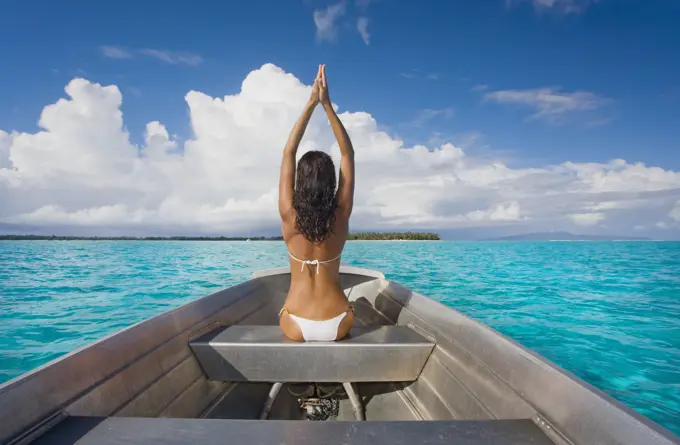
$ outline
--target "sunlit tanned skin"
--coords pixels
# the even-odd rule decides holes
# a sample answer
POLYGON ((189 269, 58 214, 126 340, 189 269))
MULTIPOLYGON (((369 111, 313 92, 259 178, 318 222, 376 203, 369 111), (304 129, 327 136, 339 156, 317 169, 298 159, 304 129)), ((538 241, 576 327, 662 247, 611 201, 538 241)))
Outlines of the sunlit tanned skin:
POLYGON ((310 261, 317 260, 323 264, 305 264, 291 258, 291 284, 280 319, 280 326, 286 336, 297 341, 305 341, 300 327, 290 314, 310 320, 328 320, 347 312, 337 328, 336 340, 347 335, 354 322, 354 313, 348 310, 349 302, 341 288, 339 277, 340 255, 347 239, 349 218, 352 210, 355 178, 354 152, 349 136, 332 106, 329 96, 325 65, 320 65, 311 95, 291 132, 284 149, 280 175, 279 194, 279 209, 282 221, 283 238, 290 253, 298 259, 310 261), (340 149, 341 155, 339 178, 336 191, 335 184, 335 171, 329 156, 321 152, 308 152, 302 158, 296 169, 296 153, 308 123, 316 107, 320 103, 325 111, 340 149))

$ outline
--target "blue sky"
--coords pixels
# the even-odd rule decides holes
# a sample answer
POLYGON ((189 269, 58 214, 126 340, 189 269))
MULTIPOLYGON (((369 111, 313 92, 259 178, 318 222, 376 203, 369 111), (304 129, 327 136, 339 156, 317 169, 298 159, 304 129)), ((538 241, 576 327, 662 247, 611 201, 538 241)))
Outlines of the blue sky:
POLYGON ((76 75, 104 84, 115 83, 123 90, 125 120, 132 134, 138 138, 145 123, 154 119, 165 123, 171 132, 187 138, 189 132, 183 95, 192 88, 217 96, 236 91, 247 72, 270 61, 309 83, 317 63, 326 63, 333 79, 334 97, 346 109, 369 111, 392 132, 411 142, 427 142, 434 131, 479 148, 501 151, 513 162, 528 164, 565 161, 605 161, 616 157, 672 168, 680 168, 680 58, 680 4, 671 0, 578 2, 579 10, 570 12, 560 5, 539 9, 529 1, 508 4, 504 1, 394 1, 346 2, 344 14, 336 20, 337 33, 333 41, 317 39, 313 11, 322 11, 334 2, 257 0, 245 2, 132 2, 63 4, 41 1, 6 1, 0 23, 4 62, 0 80, 0 120, 2 127, 34 132, 41 107, 63 95, 63 86, 76 75), (472 88, 485 84, 490 91, 559 88, 562 93, 589 92, 601 99, 595 109, 560 113, 560 122, 528 118, 533 114, 531 106, 484 101, 484 92, 472 88), (201 63, 173 65, 152 57, 137 55, 128 59, 107 59, 100 48, 111 45, 130 51, 150 49, 199 55, 201 63), (367 17, 371 44, 366 45, 356 29, 357 17, 367 17), (427 120, 423 110, 441 110, 427 120))
MULTIPOLYGON (((450 184, 469 186, 471 195, 440 196, 426 203, 404 205, 390 197, 367 194, 364 202, 378 208, 380 227, 478 228, 492 222, 502 225, 504 232, 551 229, 680 235, 680 58, 680 3, 673 0, 495 0, 471 1, 343 0, 253 1, 243 2, 118 1, 114 3, 89 2, 5 1, 0 19, 3 64, 0 73, 0 174, 4 163, 8 199, 0 198, 0 223, 33 222, 49 214, 45 221, 67 221, 113 212, 112 220, 142 210, 161 217, 163 204, 174 200, 138 189, 130 191, 130 201, 116 201, 112 190, 95 198, 88 185, 89 156, 102 146, 86 141, 112 138, 107 125, 118 126, 141 152, 147 149, 148 122, 161 122, 151 129, 177 155, 194 139, 205 162, 243 147, 213 147, 205 141, 221 132, 218 117, 227 107, 220 98, 239 94, 245 79, 271 93, 271 104, 297 96, 300 90, 277 70, 263 67, 268 62, 309 85, 319 63, 327 64, 333 100, 341 111, 367 112, 392 139, 403 141, 403 150, 423 143, 433 156, 419 158, 429 169, 418 173, 439 184, 438 172, 447 171, 450 184), (62 108, 49 128, 54 147, 38 137, 42 109, 64 98, 67 83, 82 93, 62 108), (565 198, 551 215, 540 214, 534 176, 540 174, 565 198), (49 185, 65 194, 42 194, 30 176, 43 180, 68 171, 82 179, 85 188, 66 182, 49 185), (71 166, 46 171, 41 163, 47 153, 75 156, 71 166), (438 165, 436 150, 446 142, 464 150, 465 166, 452 154, 438 165), (122 128, 118 123, 116 93, 91 85, 115 85, 122 94, 122 128), (493 184, 520 176, 529 182, 513 183, 515 196, 493 184), (195 129, 211 121, 212 131, 200 135, 195 129), (488 171, 502 172, 492 180, 482 179, 488 171), (75 78, 87 79, 87 84, 69 84, 75 78), (106 120, 102 131, 92 129, 106 120)), ((268 190, 214 181, 198 191, 230 187, 264 203, 268 190)), ((259 134, 237 127, 233 140, 257 142, 259 134)), ((288 102, 276 112, 288 123, 299 104, 288 102)), ((240 93, 250 117, 263 113, 247 94, 240 93)), ((277 150, 281 142, 273 129, 268 150, 277 150)), ((356 118, 354 132, 364 131, 367 121, 356 118)), ((242 111, 230 108, 221 118, 232 118, 242 111)), ((270 179, 277 173, 273 165, 262 175, 270 179)), ((126 142, 110 150, 125 152, 126 142)), ((373 135, 363 135, 370 150, 373 135)), ((263 132, 274 127, 261 120, 263 132)), ((377 183, 375 193, 387 192, 377 183)), ((113 166, 100 175, 114 174, 113 166)), ((368 210, 363 221, 373 221, 368 210)))

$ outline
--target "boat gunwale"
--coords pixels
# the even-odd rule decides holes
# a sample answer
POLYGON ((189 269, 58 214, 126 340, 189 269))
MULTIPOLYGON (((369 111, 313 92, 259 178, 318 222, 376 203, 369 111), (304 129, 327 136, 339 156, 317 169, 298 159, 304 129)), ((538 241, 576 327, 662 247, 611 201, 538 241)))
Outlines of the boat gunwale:
MULTIPOLYGON (((20 381, 30 379, 43 370, 59 362, 81 353, 90 348, 110 340, 115 337, 128 331, 133 330, 144 324, 163 317, 169 316, 180 311, 185 310, 190 306, 213 297, 220 293, 228 291, 232 291, 237 288, 257 281, 258 279, 277 275, 284 275, 290 273, 290 267, 284 267, 270 268, 253 272, 250 279, 218 290, 207 295, 202 296, 173 308, 170 308, 162 312, 124 327, 83 345, 32 369, 21 374, 5 382, 0 384, 0 395, 9 388, 20 381)), ((384 275, 379 271, 343 265, 340 269, 340 275, 358 275, 378 279, 384 279, 384 275)), ((245 293, 241 298, 247 297, 248 293, 245 293)), ((239 300, 235 300, 228 304, 232 304, 239 300)))
MULTIPOLYGON (((520 360, 530 361, 533 367, 552 374, 551 379, 558 377, 566 377, 567 381, 585 390, 584 394, 593 396, 594 400, 581 402, 588 403, 595 401, 603 408, 610 409, 614 416, 628 416, 628 418, 618 419, 646 432, 657 444, 680 444, 680 437, 661 425, 657 423, 545 357, 505 335, 488 325, 434 299, 423 295, 401 284, 385 279, 382 284, 381 295, 388 297, 395 303, 407 310, 424 324, 436 332, 432 332, 422 326, 416 326, 433 336, 439 349, 448 354, 445 342, 451 343, 474 360, 486 370, 494 375, 519 397, 526 401, 541 419, 537 418, 535 421, 547 421, 557 426, 558 433, 564 433, 565 428, 544 412, 543 403, 527 391, 518 391, 516 382, 509 382, 507 376, 497 371, 513 366, 492 366, 486 360, 466 346, 459 339, 432 323, 436 316, 448 318, 446 326, 464 325, 468 329, 477 330, 476 334, 483 333, 485 341, 489 344, 495 344, 502 352, 515 351, 516 364, 520 364, 520 360), (394 297, 390 289, 408 293, 405 303, 394 297), (455 323, 457 318, 465 323, 455 323)), ((591 407, 588 411, 594 411, 597 415, 600 411, 591 407)), ((401 320, 391 320, 396 324, 401 320)), ((526 376, 521 380, 528 380, 526 376)))
MULTIPOLYGON (((255 291, 261 289, 263 276, 257 276, 200 297, 110 333, 51 360, 16 377, 0 384, 0 398, 14 397, 19 400, 22 392, 34 395, 36 388, 27 385, 43 386, 39 380, 49 378, 56 366, 67 366, 66 362, 81 359, 88 354, 103 349, 110 349, 108 343, 119 341, 132 341, 136 330, 150 329, 153 325, 161 323, 173 332, 165 332, 156 336, 155 342, 120 364, 115 364, 105 361, 95 364, 97 377, 91 377, 92 382, 83 387, 78 385, 73 389, 66 389, 59 395, 50 395, 52 398, 38 408, 29 407, 29 411, 37 411, 27 416, 23 416, 24 400, 13 410, 10 406, 1 407, 0 414, 7 414, 0 426, 0 442, 22 440, 27 435, 51 422, 55 416, 60 416, 74 402, 115 376, 178 335, 190 330, 187 338, 191 337, 191 333, 205 329, 210 323, 205 324, 206 320, 250 296, 255 291), (217 298, 223 293, 229 293, 229 297, 221 301, 217 298), (180 327, 175 318, 185 319, 180 327), (201 308, 202 304, 212 304, 209 308, 201 308), (190 313, 195 308, 196 313, 190 313)), ((341 266, 340 272, 348 271, 348 275, 359 275, 371 278, 378 278, 383 276, 380 272, 352 267, 341 266)), ((284 268, 266 269, 272 271, 290 270, 289 266, 284 268)))

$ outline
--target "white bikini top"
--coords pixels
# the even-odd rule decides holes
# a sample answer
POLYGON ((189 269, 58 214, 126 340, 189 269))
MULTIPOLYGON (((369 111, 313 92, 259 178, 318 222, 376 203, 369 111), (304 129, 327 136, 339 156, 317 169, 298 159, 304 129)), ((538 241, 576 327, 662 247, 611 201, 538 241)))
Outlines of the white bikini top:
POLYGON ((319 274, 319 265, 333 262, 339 259, 341 255, 341 254, 334 258, 334 259, 322 261, 318 260, 303 260, 296 257, 289 252, 288 252, 290 257, 295 260, 301 263, 302 263, 301 271, 305 271, 304 270, 305 265, 314 266, 316 266, 316 274, 319 274))

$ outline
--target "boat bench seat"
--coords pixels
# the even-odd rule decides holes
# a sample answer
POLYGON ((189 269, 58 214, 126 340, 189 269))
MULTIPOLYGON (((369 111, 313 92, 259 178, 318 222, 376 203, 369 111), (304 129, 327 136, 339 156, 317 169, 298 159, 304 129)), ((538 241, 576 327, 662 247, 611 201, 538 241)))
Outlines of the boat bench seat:
POLYGON ((143 444, 147 445, 174 444, 180 445, 189 444, 289 445, 312 445, 344 443, 358 445, 409 445, 416 444, 443 445, 453 444, 462 445, 553 445, 552 441, 530 420, 442 421, 311 422, 204 419, 137 418, 111 417, 107 418, 85 417, 69 417, 37 440, 34 445, 106 445, 143 444))
POLYGON ((208 378, 212 380, 236 382, 392 382, 408 382, 417 380, 435 344, 407 326, 355 327, 347 338, 333 342, 295 342, 286 338, 278 326, 232 325, 218 332, 209 333, 190 342, 190 346, 208 378))

